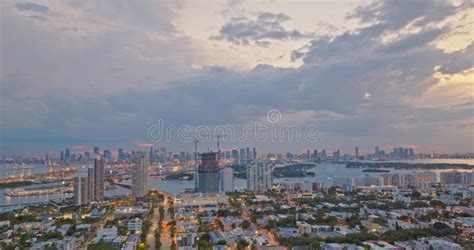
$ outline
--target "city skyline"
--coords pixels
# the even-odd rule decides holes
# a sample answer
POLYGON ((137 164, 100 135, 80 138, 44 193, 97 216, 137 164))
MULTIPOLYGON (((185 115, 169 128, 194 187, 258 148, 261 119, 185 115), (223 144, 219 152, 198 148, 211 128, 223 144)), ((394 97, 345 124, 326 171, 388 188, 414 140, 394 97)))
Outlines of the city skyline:
MULTIPOLYGON (((71 155, 85 157, 92 159, 94 156, 99 155, 109 159, 121 160, 127 154, 133 154, 133 152, 146 152, 153 157, 157 157, 152 152, 156 154, 165 153, 165 154, 180 155, 185 154, 190 157, 194 154, 194 149, 172 149, 164 147, 159 147, 153 144, 148 144, 135 147, 127 148, 119 146, 118 148, 104 148, 97 146, 91 146, 69 147, 31 155, 19 154, 21 153, 1 156, 5 159, 10 159, 14 157, 36 158, 51 157, 63 160, 70 157, 71 155), (100 148, 101 151, 95 151, 100 148)), ((404 149, 410 151, 412 156, 421 155, 457 155, 472 156, 473 152, 453 152, 451 153, 439 151, 419 151, 417 145, 409 144, 393 145, 389 144, 382 146, 372 146, 372 148, 363 148, 356 146, 351 148, 346 145, 343 149, 339 147, 335 148, 303 148, 293 151, 284 150, 270 151, 259 151, 259 155, 278 154, 285 154, 289 153, 297 155, 320 153, 323 151, 329 154, 338 153, 341 155, 359 156, 378 155, 377 151, 389 154, 395 152, 399 149, 404 149)), ((219 150, 222 154, 228 154, 229 158, 234 158, 234 150, 238 155, 250 153, 251 159, 253 159, 253 155, 257 153, 256 147, 249 148, 245 146, 243 147, 226 147, 219 150), (247 149, 252 151, 246 152, 247 149)), ((217 153, 216 148, 212 148, 211 143, 209 143, 210 147, 202 148, 198 148, 197 153, 205 153, 212 152, 217 153)))
MULTIPOLYGON (((277 110, 282 114, 278 124, 303 127, 314 126, 318 132, 317 142, 305 140, 299 143, 258 142, 250 138, 244 144, 254 145, 263 152, 290 151, 320 148, 351 150, 357 145, 361 149, 387 145, 416 145, 418 152, 473 152, 473 76, 473 3, 469 1, 417 1, 401 3, 394 1, 340 1, 334 2, 312 1, 209 1, 205 3, 156 1, 146 1, 134 4, 120 1, 75 3, 35 1, 2 1, 1 25, 1 115, 0 152, 7 155, 18 154, 34 155, 66 147, 101 144, 108 148, 130 148, 149 143, 176 149, 193 148, 192 142, 152 142, 147 137, 147 130, 161 120, 168 126, 208 126, 227 125, 240 128, 265 120, 268 110, 277 110)), ((224 143, 222 147, 234 147, 224 143)))

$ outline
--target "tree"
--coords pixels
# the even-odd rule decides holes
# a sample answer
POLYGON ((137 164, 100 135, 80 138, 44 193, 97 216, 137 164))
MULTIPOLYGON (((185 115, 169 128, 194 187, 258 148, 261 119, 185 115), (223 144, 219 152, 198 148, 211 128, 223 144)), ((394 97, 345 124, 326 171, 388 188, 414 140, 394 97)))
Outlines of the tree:
POLYGON ((441 222, 437 222, 433 224, 433 228, 436 230, 440 230, 449 229, 451 228, 446 224, 441 222))
POLYGON ((251 224, 248 220, 244 220, 240 225, 240 228, 241 226, 243 230, 244 228, 244 230, 249 228, 251 225, 251 224))
POLYGON ((243 240, 241 240, 237 241, 237 245, 236 246, 237 250, 243 250, 250 245, 249 244, 246 240, 241 239, 243 240))
POLYGON ((98 243, 92 244, 87 247, 87 250, 113 250, 113 246, 109 243, 105 242, 100 242, 98 243))
POLYGON ((441 201, 437 200, 433 200, 431 201, 430 202, 430 206, 434 207, 435 208, 440 208, 444 209, 446 208, 446 204, 441 201))

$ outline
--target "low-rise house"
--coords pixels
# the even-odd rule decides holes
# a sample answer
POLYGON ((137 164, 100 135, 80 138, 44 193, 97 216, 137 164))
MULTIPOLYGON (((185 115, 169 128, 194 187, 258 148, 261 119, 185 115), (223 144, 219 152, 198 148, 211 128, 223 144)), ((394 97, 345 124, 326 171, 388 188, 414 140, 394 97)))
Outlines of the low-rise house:
POLYGON ((373 242, 364 242, 364 245, 368 246, 372 250, 398 250, 398 247, 383 241, 377 241, 373 242))
POLYGON ((113 226, 114 227, 106 228, 101 227, 97 229, 96 234, 96 242, 98 242, 102 240, 104 241, 111 242, 117 237, 117 227, 113 226))
POLYGON ((26 222, 18 224, 17 224, 13 226, 13 230, 15 231, 22 230, 29 232, 33 231, 34 230, 42 230, 43 228, 43 227, 42 223, 38 222, 26 222))
POLYGON ((311 233, 316 235, 318 234, 332 232, 333 230, 331 226, 327 225, 311 225, 311 233))
POLYGON ((415 225, 401 220, 395 219, 388 219, 387 222, 388 227, 392 230, 405 229, 410 229, 415 228, 415 225))
POLYGON ((10 221, 6 220, 7 221, 0 221, 0 227, 10 227, 10 221))
POLYGON ((128 237, 126 236, 120 235, 122 236, 118 236, 112 241, 112 245, 114 249, 119 249, 121 248, 123 243, 126 242, 126 241, 128 237))
POLYGON ((56 230, 56 231, 60 233, 63 237, 67 234, 68 231, 71 226, 71 224, 65 224, 61 226, 56 230))
POLYGON ((324 243, 320 245, 323 250, 365 250, 364 247, 353 244, 334 243, 324 243))
POLYGON ((300 234, 297 228, 279 227, 278 229, 278 233, 280 237, 296 237, 300 236, 300 234))
POLYGON ((141 217, 143 218, 147 216, 149 209, 140 207, 132 206, 125 206, 127 207, 122 207, 116 208, 115 212, 114 213, 114 219, 121 218, 126 218, 141 217))
POLYGON ((196 233, 184 233, 186 234, 182 234, 176 237, 176 243, 179 248, 188 246, 190 247, 194 246, 197 235, 196 233))
POLYGON ((302 221, 297 221, 296 224, 300 234, 306 234, 304 233, 308 234, 312 233, 312 226, 306 222, 302 221))
POLYGON ((459 226, 463 231, 463 234, 468 235, 474 233, 474 217, 456 217, 453 221, 455 225, 459 226))
POLYGON ((137 232, 142 230, 143 222, 144 221, 137 217, 134 218, 128 221, 127 226, 128 231, 132 231, 137 232))
POLYGON ((215 244, 219 243, 220 241, 225 240, 225 238, 223 234, 221 233, 223 232, 217 231, 211 231, 210 233, 209 231, 210 240, 215 244))
POLYGON ((77 239, 74 237, 65 237, 64 239, 56 241, 55 245, 57 249, 58 250, 73 250, 77 249, 77 239))
POLYGON ((397 245, 399 249, 412 250, 459 250, 463 249, 460 245, 455 243, 451 242, 438 238, 432 237, 434 238, 422 238, 415 240, 405 241, 401 241, 394 243, 397 245))
POLYGON ((124 244, 123 243, 122 250, 135 250, 137 247, 140 241, 140 234, 133 234, 129 236, 124 244))
POLYGON ((89 231, 91 226, 90 224, 79 224, 78 226, 77 224, 75 228, 77 230, 75 231, 80 230, 84 230, 89 231))

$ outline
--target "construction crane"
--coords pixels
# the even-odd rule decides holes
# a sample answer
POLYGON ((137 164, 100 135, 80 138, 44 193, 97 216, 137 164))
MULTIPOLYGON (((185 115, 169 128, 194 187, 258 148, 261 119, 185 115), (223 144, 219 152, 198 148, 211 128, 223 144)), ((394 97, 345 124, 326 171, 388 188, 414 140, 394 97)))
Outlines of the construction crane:
POLYGON ((194 179, 195 183, 195 191, 197 191, 198 187, 198 182, 197 177, 198 179, 198 151, 197 147, 199 142, 200 142, 196 137, 194 140, 194 151, 195 169, 194 179))
POLYGON ((217 139, 217 152, 220 153, 220 138, 224 138, 228 136, 225 134, 216 134, 218 135, 212 134, 210 134, 205 136, 210 137, 218 138, 217 139))

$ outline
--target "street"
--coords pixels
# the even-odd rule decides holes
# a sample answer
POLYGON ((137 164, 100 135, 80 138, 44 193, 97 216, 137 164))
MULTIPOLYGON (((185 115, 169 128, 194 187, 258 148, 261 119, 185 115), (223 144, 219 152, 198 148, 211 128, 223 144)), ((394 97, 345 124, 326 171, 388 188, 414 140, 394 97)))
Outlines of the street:
POLYGON ((151 222, 152 223, 148 231, 146 238, 146 243, 149 247, 150 250, 155 250, 155 238, 154 234, 158 226, 159 216, 159 206, 157 206, 154 210, 151 222))

